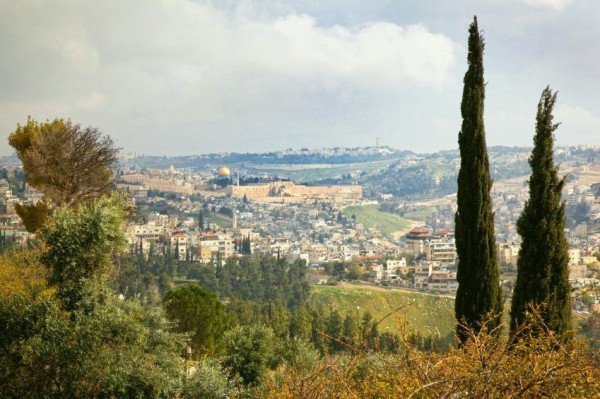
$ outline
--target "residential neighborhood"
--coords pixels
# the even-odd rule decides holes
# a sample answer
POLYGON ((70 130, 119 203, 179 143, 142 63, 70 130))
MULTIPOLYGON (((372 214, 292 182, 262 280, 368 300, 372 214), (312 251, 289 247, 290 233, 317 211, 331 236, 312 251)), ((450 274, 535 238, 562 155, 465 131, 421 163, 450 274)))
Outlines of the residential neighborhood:
MULTIPOLYGON (((169 167, 165 169, 125 166, 118 175, 117 188, 128 193, 139 210, 136 218, 127 228, 130 252, 145 254, 169 254, 177 259, 203 263, 222 262, 232 256, 267 255, 293 261, 302 258, 310 267, 311 284, 333 284, 346 280, 398 289, 413 290, 435 294, 454 295, 457 289, 456 274, 457 257, 453 232, 456 198, 453 194, 429 200, 394 200, 393 196, 380 195, 376 198, 364 198, 360 185, 332 186, 306 186, 265 174, 257 175, 238 169, 231 170, 224 164, 196 170, 169 167), (388 209, 392 203, 398 215, 407 215, 408 224, 393 234, 385 234, 381 229, 366 226, 345 210, 371 206, 388 209), (415 209, 428 209, 427 213, 414 221, 408 218, 415 209), (344 273, 331 273, 331 264, 344 264, 344 273), (350 266, 357 266, 358 275, 349 272, 350 266)), ((585 311, 600 300, 595 293, 583 303, 581 287, 600 285, 598 217, 600 213, 600 198, 593 188, 595 168, 588 165, 581 178, 567 184, 564 194, 567 205, 586 210, 586 223, 574 223, 568 230, 571 284, 576 287, 573 298, 576 309, 585 311)), ((498 181, 492 192, 496 223, 497 253, 502 272, 502 284, 508 297, 514 284, 520 240, 516 230, 516 221, 528 196, 524 177, 498 181)), ((40 194, 26 186, 21 197, 14 195, 9 180, 20 173, 19 165, 5 165, 6 177, 0 181, 0 192, 4 211, 0 218, 3 238, 25 246, 29 236, 14 209, 14 203, 31 204, 40 200, 40 194)), ((337 149, 331 153, 323 152, 319 156, 334 156, 353 152, 337 149)), ((292 155, 298 156, 314 154, 314 150, 310 154, 300 151, 292 155)), ((289 150, 280 156, 290 156, 289 150)))

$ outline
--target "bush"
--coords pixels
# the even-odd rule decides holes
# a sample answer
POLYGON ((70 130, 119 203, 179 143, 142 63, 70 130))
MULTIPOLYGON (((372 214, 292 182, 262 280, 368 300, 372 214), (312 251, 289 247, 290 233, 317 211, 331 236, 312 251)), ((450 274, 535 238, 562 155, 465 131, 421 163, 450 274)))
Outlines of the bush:
POLYGON ((203 358, 196 363, 194 374, 186 381, 182 394, 185 399, 224 399, 236 396, 239 390, 235 385, 235 380, 230 381, 227 372, 223 368, 216 360, 208 358, 203 358))
POLYGON ((468 339, 461 348, 455 348, 446 353, 420 352, 407 345, 401 349, 398 355, 381 354, 355 347, 355 355, 327 356, 308 370, 290 367, 283 368, 266 380, 262 398, 293 398, 300 397, 308 399, 345 398, 504 398, 512 397, 527 398, 583 398, 600 397, 600 374, 597 355, 591 351, 586 342, 573 342, 563 345, 555 334, 533 315, 526 325, 522 326, 517 338, 497 338, 495 332, 483 328, 478 333, 468 329, 468 339))
POLYGON ((253 326, 239 326, 227 332, 224 338, 226 355, 225 356, 226 363, 232 370, 236 374, 240 376, 244 384, 248 386, 254 386, 258 385, 266 373, 273 354, 275 336, 271 328, 261 325, 253 326))

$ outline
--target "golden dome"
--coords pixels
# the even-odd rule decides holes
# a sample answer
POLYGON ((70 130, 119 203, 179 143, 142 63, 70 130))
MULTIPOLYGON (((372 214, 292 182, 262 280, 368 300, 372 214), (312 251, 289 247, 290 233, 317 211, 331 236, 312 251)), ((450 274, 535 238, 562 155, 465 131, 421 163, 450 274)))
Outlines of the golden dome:
POLYGON ((224 166, 225 167, 221 167, 218 172, 219 176, 226 177, 226 176, 230 176, 231 173, 229 169, 228 168, 224 166))

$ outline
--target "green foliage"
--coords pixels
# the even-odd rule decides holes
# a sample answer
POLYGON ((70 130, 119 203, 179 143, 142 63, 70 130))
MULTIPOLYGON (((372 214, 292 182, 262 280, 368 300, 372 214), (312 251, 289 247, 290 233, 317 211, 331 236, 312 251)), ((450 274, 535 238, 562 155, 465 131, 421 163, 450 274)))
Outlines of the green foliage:
MULTIPOLYGON (((265 173, 271 176, 282 176, 291 180, 297 183, 326 185, 335 184, 348 184, 348 176, 359 170, 366 174, 377 171, 390 165, 394 160, 361 159, 358 157, 351 156, 347 158, 347 162, 338 162, 335 157, 303 154, 297 156, 297 160, 293 161, 289 164, 287 162, 279 164, 255 166, 254 167, 247 163, 245 166, 250 173, 257 175, 265 173), (301 161, 304 165, 297 164, 301 161), (290 167, 291 163, 296 165, 290 167)), ((289 156, 284 156, 283 158, 275 157, 269 160, 262 158, 260 163, 272 163, 274 159, 280 162, 289 156)), ((374 158, 379 157, 379 155, 367 155, 363 158, 374 158)))
POLYGON ((559 179, 558 170, 553 161, 553 133, 559 126, 553 123, 553 108, 557 99, 548 86, 543 92, 538 105, 536 120, 536 133, 534 137, 534 146, 530 160, 532 172, 529 182, 529 198, 517 223, 517 230, 522 239, 518 262, 518 273, 512 301, 511 318, 511 330, 516 331, 532 307, 541 307, 541 315, 547 326, 567 340, 571 327, 571 308, 568 260, 568 247, 564 231, 565 227, 565 205, 561 198, 565 178, 559 179))
POLYGON ((183 371, 180 357, 184 344, 182 336, 170 332, 172 325, 165 317, 161 308, 146 307, 139 300, 122 298, 108 288, 107 279, 113 270, 112 255, 123 250, 125 243, 123 225, 127 213, 123 197, 117 195, 101 198, 73 209, 59 208, 39 232, 42 249, 7 255, 0 263, 0 279, 6 286, 0 298, 0 383, 3 398, 40 397, 174 397, 179 391, 183 371))
POLYGON ((234 217, 233 216, 233 210, 230 208, 223 206, 218 211, 218 213, 226 216, 230 218, 234 217))
POLYGON ((250 255, 252 254, 251 247, 251 241, 249 236, 242 238, 241 248, 240 252, 245 255, 250 255))
POLYGON ((273 342, 275 338, 272 330, 268 327, 260 325, 253 326, 239 326, 234 328, 226 333, 224 338, 225 344, 225 361, 235 374, 239 375, 246 386, 257 386, 265 375, 274 352, 273 342))
POLYGON ((234 397, 239 393, 240 388, 235 386, 235 379, 231 379, 222 365, 214 359, 203 357, 196 363, 194 374, 185 383, 182 393, 182 397, 186 399, 224 399, 234 397))
POLYGON ((290 337, 295 339, 299 339, 308 340, 311 335, 311 315, 305 307, 299 309, 293 314, 291 319, 289 329, 290 337))
POLYGON ((451 164, 448 163, 443 158, 435 161, 440 161, 440 164, 446 166, 441 170, 436 170, 438 165, 433 165, 431 161, 425 161, 415 165, 407 165, 402 162, 395 163, 378 173, 361 179, 361 183, 365 192, 372 190, 381 193, 392 194, 397 197, 406 198, 421 198, 429 196, 439 197, 456 192, 456 175, 453 169, 448 170, 447 165, 451 164))
POLYGON ((365 277, 366 276, 368 276, 368 272, 361 267, 361 266, 357 264, 353 264, 348 268, 348 272, 346 274, 346 278, 350 280, 359 280, 365 277))
POLYGON ((108 278, 113 270, 112 256, 125 248, 126 242, 123 226, 127 213, 123 196, 116 194, 110 197, 103 197, 93 202, 83 205, 76 210, 61 208, 56 211, 51 222, 44 226, 39 232, 39 238, 44 246, 41 262, 51 270, 50 282, 58 286, 58 294, 65 302, 66 309, 73 309, 81 297, 81 289, 84 281, 97 279, 104 280, 108 278))
MULTIPOLYGON (((303 305, 309 297, 309 286, 306 280, 307 267, 305 261, 299 260, 289 263, 284 260, 278 260, 272 257, 264 256, 262 257, 243 257, 238 259, 234 258, 228 259, 223 266, 216 265, 215 272, 217 280, 217 289, 221 298, 232 298, 236 297, 241 299, 265 303, 282 304, 290 309, 295 309, 303 305)), ((199 284, 204 285, 205 281, 199 281, 199 284)))
POLYGON ((438 336, 444 338, 452 334, 454 326, 453 308, 454 304, 452 298, 408 292, 397 290, 370 289, 362 288, 315 286, 311 291, 310 305, 315 308, 320 307, 338 310, 343 316, 369 312, 376 321, 382 319, 387 315, 397 309, 402 309, 382 321, 379 325, 379 330, 392 332, 396 334, 404 334, 407 326, 410 331, 423 337, 438 336))
POLYGON ((490 194, 492 183, 490 176, 483 117, 485 90, 483 60, 484 41, 479 30, 476 17, 469 29, 468 54, 468 69, 464 77, 464 88, 461 106, 462 124, 459 134, 459 143, 461 158, 461 164, 458 179, 457 210, 455 218, 455 233, 456 247, 459 260, 457 272, 458 289, 455 304, 455 314, 458 321, 457 335, 460 341, 464 343, 466 336, 462 327, 463 323, 476 331, 479 327, 481 320, 489 314, 498 315, 497 323, 503 307, 502 292, 500 288, 492 206, 490 194))
POLYGON ((52 297, 43 297, 27 300, 18 295, 0 300, 0 324, 2 328, 0 335, 0 385, 2 389, 2 397, 14 398, 79 397, 172 397, 177 390, 182 370, 178 355, 184 346, 181 337, 169 332, 170 326, 160 309, 146 308, 139 301, 119 299, 116 294, 100 284, 86 284, 79 309, 70 314, 63 311, 61 303, 52 297))
POLYGON ((188 285, 167 292, 164 298, 163 306, 169 319, 177 323, 176 330, 180 332, 191 332, 191 344, 195 352, 218 354, 221 348, 221 340, 228 327, 228 315, 224 306, 216 295, 206 288, 194 285, 188 285))
POLYGON ((411 220, 415 220, 425 222, 428 220, 435 211, 435 208, 430 206, 413 206, 411 209, 402 213, 401 216, 407 219, 411 220))
POLYGON ((578 225, 578 224, 587 223, 590 221, 590 217, 591 207, 588 203, 584 202, 580 202, 573 204, 566 204, 566 208, 565 211, 566 215, 566 219, 568 227, 574 227, 578 225))
POLYGON ((320 360, 320 354, 309 341, 301 339, 291 339, 284 342, 285 347, 284 349, 283 364, 288 367, 294 367, 306 372, 310 371, 320 360))

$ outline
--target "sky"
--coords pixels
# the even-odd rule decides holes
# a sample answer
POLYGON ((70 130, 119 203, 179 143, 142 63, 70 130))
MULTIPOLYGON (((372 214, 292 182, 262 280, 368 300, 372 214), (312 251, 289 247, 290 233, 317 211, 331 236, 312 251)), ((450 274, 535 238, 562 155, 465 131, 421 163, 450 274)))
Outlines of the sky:
POLYGON ((0 156, 13 153, 6 139, 18 124, 26 123, 28 116, 41 121, 61 117, 86 126, 92 126, 112 137, 124 151, 150 155, 189 155, 216 152, 261 152, 292 148, 351 147, 385 145, 421 152, 456 149, 461 120, 460 109, 469 25, 476 14, 486 42, 484 58, 486 86, 485 120, 488 145, 531 146, 535 127, 535 113, 542 90, 548 85, 559 92, 554 119, 562 124, 555 134, 558 145, 600 144, 600 24, 600 1, 590 0, 327 0, 51 0, 0 0, 0 156))

